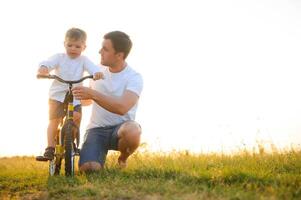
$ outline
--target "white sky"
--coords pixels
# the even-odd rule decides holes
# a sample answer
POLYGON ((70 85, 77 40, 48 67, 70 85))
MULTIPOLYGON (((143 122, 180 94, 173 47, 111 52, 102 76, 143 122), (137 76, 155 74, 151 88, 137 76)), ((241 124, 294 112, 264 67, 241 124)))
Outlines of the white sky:
MULTIPOLYGON (((135 44, 127 62, 143 75, 145 84, 139 105, 137 120, 143 127, 142 140, 148 143, 151 149, 158 150, 186 149, 197 152, 220 151, 236 151, 245 146, 251 148, 259 141, 268 145, 273 142, 278 148, 301 147, 301 97, 300 93, 301 83, 300 73, 301 59, 301 5, 300 1, 252 0, 248 1, 238 0, 228 1, 224 0, 142 1, 135 0, 127 1, 71 1, 55 0, 49 1, 27 0, 13 0, 0 2, 1 49, 2 75, 0 79, 1 96, 0 101, 1 109, 0 156, 13 155, 35 155, 41 153, 46 145, 46 131, 48 116, 47 96, 50 82, 43 80, 37 80, 35 76, 38 63, 55 53, 63 51, 63 42, 65 31, 73 26, 84 29, 88 35, 86 55, 98 63, 99 59, 98 50, 101 45, 103 34, 113 30, 120 30, 129 34, 135 44)), ((89 117, 89 108, 85 108, 82 124, 82 136, 89 117)))

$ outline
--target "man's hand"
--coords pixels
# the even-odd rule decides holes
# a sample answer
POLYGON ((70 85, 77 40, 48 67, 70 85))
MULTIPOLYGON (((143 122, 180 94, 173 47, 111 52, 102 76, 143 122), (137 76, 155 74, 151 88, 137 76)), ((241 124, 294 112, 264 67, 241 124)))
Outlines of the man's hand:
POLYGON ((93 76, 93 80, 95 80, 104 79, 104 74, 101 72, 96 72, 93 76))
POLYGON ((87 100, 92 99, 93 90, 87 87, 81 86, 77 86, 73 88, 72 91, 74 98, 80 100, 87 100))
POLYGON ((40 68, 38 70, 38 75, 49 75, 49 71, 47 67, 45 66, 40 66, 40 68))

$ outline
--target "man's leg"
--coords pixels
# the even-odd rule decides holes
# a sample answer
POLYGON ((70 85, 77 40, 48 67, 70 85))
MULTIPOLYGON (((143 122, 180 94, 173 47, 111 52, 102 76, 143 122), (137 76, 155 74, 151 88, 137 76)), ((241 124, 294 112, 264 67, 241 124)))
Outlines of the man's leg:
MULTIPOLYGON (((107 145, 104 137, 110 135, 109 131, 114 131, 114 129, 107 129, 108 132, 101 136, 98 131, 101 129, 92 129, 88 130, 86 139, 83 145, 81 150, 79 167, 80 171, 84 172, 91 171, 96 171, 102 169, 105 161, 105 158, 107 153, 107 149, 102 149, 107 145)), ((118 127, 117 134, 114 140, 118 138, 118 144, 113 145, 113 149, 121 152, 121 153, 118 159, 118 162, 121 167, 125 167, 127 158, 138 148, 140 141, 141 127, 137 122, 133 121, 127 121, 118 127)))
POLYGON ((90 172, 97 171, 103 168, 102 167, 100 164, 100 163, 93 161, 89 162, 86 162, 82 164, 79 168, 80 171, 83 172, 90 172))
POLYGON ((109 139, 110 134, 105 132, 106 131, 100 128, 98 128, 88 129, 85 136, 85 140, 82 146, 80 154, 79 167, 80 171, 83 172, 96 171, 102 169, 102 168, 104 164, 108 149, 107 148, 107 143, 109 139))
POLYGON ((140 143, 141 128, 139 124, 137 122, 133 121, 128 121, 121 125, 117 133, 118 135, 118 149, 121 153, 118 159, 118 163, 121 168, 126 167, 126 162, 128 158, 138 147, 140 143))

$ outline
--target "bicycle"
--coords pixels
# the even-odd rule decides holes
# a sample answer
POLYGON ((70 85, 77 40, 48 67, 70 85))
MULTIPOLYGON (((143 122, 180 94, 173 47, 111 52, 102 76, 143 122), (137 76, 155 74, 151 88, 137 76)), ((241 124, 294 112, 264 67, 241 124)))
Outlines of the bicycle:
MULTIPOLYGON (((74 84, 79 83, 89 78, 93 79, 93 75, 86 76, 78 80, 72 81, 63 80, 59 77, 55 75, 37 75, 37 79, 43 78, 50 79, 54 79, 61 82, 69 85, 69 88, 65 98, 65 102, 67 107, 65 116, 61 122, 59 127, 55 138, 56 142, 54 158, 53 160, 49 160, 49 175, 51 176, 60 174, 61 167, 63 159, 65 160, 65 176, 74 176, 74 164, 75 156, 79 156, 79 151, 80 135, 79 128, 75 124, 73 120, 73 113, 74 109, 73 100, 73 95, 71 90, 74 84)), ((37 156, 36 159, 38 161, 48 161, 48 159, 43 156, 37 156)))

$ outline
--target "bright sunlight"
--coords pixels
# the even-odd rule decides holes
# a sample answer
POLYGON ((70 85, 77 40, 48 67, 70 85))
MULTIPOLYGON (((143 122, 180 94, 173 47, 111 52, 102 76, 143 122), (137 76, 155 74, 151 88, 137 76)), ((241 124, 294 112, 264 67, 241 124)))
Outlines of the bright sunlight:
MULTIPOLYGON (((63 51, 63 42, 65 31, 72 27, 80 27, 88 33, 87 48, 84 54, 91 58, 94 62, 99 63, 98 51, 101 45, 103 35, 109 31, 121 30, 131 35, 134 45, 127 62, 144 76, 144 89, 141 96, 136 120, 143 126, 142 142, 152 151, 188 150, 192 152, 234 152, 246 148, 251 150, 259 144, 280 149, 300 148, 301 140, 301 97, 300 93, 301 81, 300 76, 301 56, 301 3, 297 1, 270 1, 266 0, 244 1, 237 0, 229 1, 218 0, 212 1, 137 1, 88 1, 84 3, 80 1, 62 1, 12 0, 0 2, 2 73, 0 81, 2 94, 0 102, 2 106, 2 121, 0 147, 0 156, 25 155, 40 155, 46 146, 46 132, 48 116, 48 91, 50 83, 48 80, 37 80, 35 76, 39 62, 55 53, 63 51)), ((81 130, 82 139, 90 114, 90 108, 84 108, 81 130)))

